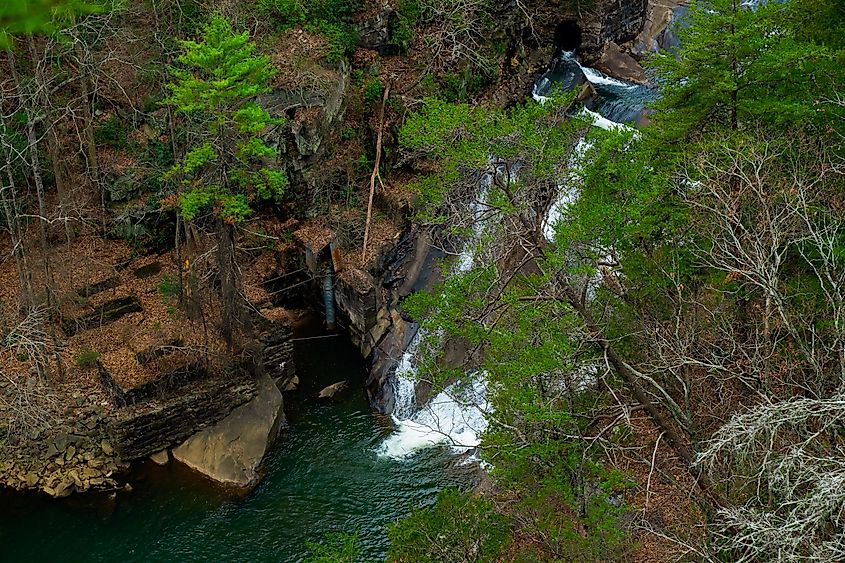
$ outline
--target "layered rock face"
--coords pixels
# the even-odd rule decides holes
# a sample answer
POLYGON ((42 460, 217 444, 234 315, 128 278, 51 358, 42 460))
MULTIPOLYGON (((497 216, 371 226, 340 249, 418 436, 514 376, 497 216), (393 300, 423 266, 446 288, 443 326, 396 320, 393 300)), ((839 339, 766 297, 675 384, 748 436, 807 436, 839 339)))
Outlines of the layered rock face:
POLYGON ((254 485, 260 479, 258 470, 266 452, 278 435, 283 417, 283 398, 274 381, 267 374, 258 379, 258 394, 247 403, 235 409, 224 419, 192 436, 179 446, 172 450, 173 458, 220 483, 242 487, 254 485))
POLYGON ((611 42, 621 45, 634 40, 642 30, 648 14, 648 0, 598 0, 595 7, 585 14, 581 22, 583 29, 582 42, 578 52, 585 63, 591 64, 600 58, 604 46, 611 42))
MULTIPOLYGON (((259 341, 258 358, 253 369, 258 375, 242 370, 234 370, 216 377, 209 377, 200 370, 179 376, 166 376, 160 381, 127 391, 113 390, 122 405, 112 419, 111 428, 121 459, 129 460, 158 455, 157 463, 167 463, 167 449, 182 443, 172 451, 174 458, 221 483, 246 487, 256 483, 259 475, 258 468, 268 448, 275 440, 284 421, 283 402, 280 389, 285 389, 294 376, 292 331, 287 325, 272 327, 259 341)), ((101 377, 107 379, 108 373, 101 373, 101 377)))
POLYGON ((366 386, 372 405, 383 414, 392 412, 394 401, 388 380, 417 330, 416 324, 402 317, 399 311, 399 302, 415 291, 430 289, 440 281, 440 269, 436 267, 437 260, 443 257, 442 246, 431 243, 432 232, 418 227, 412 227, 377 263, 374 276, 358 271, 355 276, 340 276, 336 288, 336 301, 339 311, 347 319, 351 338, 372 364, 366 386))

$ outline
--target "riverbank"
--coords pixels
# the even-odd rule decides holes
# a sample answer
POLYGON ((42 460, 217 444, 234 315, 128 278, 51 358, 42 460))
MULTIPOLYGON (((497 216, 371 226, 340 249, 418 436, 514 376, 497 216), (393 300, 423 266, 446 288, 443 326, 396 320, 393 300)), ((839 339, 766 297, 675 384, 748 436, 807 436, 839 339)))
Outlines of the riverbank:
POLYGON ((60 501, 23 495, 2 496, 4 510, 0 516, 0 540, 7 546, 3 555, 11 560, 50 561, 67 558, 68 553, 84 554, 85 561, 109 561, 119 557, 123 561, 221 560, 232 561, 299 561, 307 552, 306 541, 321 541, 328 532, 357 530, 368 559, 383 558, 388 543, 383 527, 407 514, 410 508, 432 502, 438 490, 449 485, 469 490, 478 479, 477 466, 468 465, 444 448, 433 448, 401 461, 380 457, 376 451, 393 429, 390 419, 372 412, 364 393, 365 361, 344 335, 326 335, 318 325, 307 324, 296 331, 295 352, 301 386, 285 396, 288 426, 265 460, 263 481, 249 493, 216 486, 176 462, 160 467, 149 461, 138 462, 127 476, 134 492, 111 499, 107 496, 74 496, 60 501), (317 402, 312 397, 324 386, 340 380, 349 380, 349 388, 332 402, 317 402))

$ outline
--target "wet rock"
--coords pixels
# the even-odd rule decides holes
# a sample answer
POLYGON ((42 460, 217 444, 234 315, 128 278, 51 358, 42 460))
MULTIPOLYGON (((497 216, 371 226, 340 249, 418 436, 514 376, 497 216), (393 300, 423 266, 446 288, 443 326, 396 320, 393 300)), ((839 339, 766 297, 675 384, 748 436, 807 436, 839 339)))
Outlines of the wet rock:
POLYGON ((349 383, 345 380, 333 384, 326 387, 319 392, 317 396, 318 399, 332 399, 339 393, 346 389, 349 383))
POLYGON ((162 450, 162 451, 152 454, 149 457, 150 460, 157 465, 162 466, 167 465, 169 461, 169 455, 167 450, 162 450))
POLYGON ((603 49, 600 60, 595 63, 595 67, 606 74, 623 80, 643 84, 648 81, 644 70, 640 64, 631 56, 623 52, 621 48, 614 42, 609 42, 603 49))
POLYGON ((266 452, 277 436, 282 418, 283 399, 280 391, 268 376, 262 376, 258 383, 258 395, 247 403, 235 409, 222 421, 194 435, 172 451, 174 458, 195 470, 220 483, 242 487, 254 485, 259 479, 258 468, 266 452))

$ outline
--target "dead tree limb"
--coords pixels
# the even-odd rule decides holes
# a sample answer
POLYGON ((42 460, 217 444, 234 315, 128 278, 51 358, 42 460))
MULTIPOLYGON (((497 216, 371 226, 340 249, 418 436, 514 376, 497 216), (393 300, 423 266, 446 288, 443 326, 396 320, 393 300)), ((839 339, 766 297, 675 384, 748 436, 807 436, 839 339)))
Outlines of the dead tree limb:
POLYGON ((376 149, 376 153, 374 165, 370 180, 370 188, 364 238, 361 260, 362 265, 366 263, 366 257, 368 244, 375 190, 376 178, 383 186, 379 171, 382 149, 385 107, 389 96, 391 84, 389 82, 384 89, 381 107, 379 114, 379 122, 377 134, 376 149))

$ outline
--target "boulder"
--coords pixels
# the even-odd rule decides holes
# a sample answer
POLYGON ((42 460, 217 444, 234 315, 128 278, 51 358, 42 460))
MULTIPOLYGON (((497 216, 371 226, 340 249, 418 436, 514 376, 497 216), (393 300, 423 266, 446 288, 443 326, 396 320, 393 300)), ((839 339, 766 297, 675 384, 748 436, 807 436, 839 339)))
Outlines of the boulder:
POLYGON ((346 389, 348 384, 346 380, 332 384, 326 387, 318 393, 317 398, 320 399, 330 399, 334 398, 337 394, 346 389))
POLYGON ((157 465, 162 466, 166 465, 169 461, 169 455, 167 450, 162 450, 162 451, 152 454, 149 457, 150 460, 157 465))
POLYGON ((648 79, 644 70, 640 64, 632 57, 626 53, 614 42, 609 42, 604 48, 600 58, 595 65, 597 69, 611 76, 624 80, 641 84, 646 83, 648 79))
POLYGON ((643 26, 632 47, 635 56, 644 56, 658 50, 677 46, 677 40, 672 30, 673 24, 683 17, 687 13, 689 0, 649 0, 646 17, 643 26))
POLYGON ((173 457, 179 461, 219 483, 241 487, 250 487, 259 481, 258 468, 267 450, 277 437, 283 416, 283 401, 281 393, 270 377, 262 376, 258 382, 258 394, 247 403, 234 409, 226 418, 192 436, 179 446, 172 450, 173 457))

